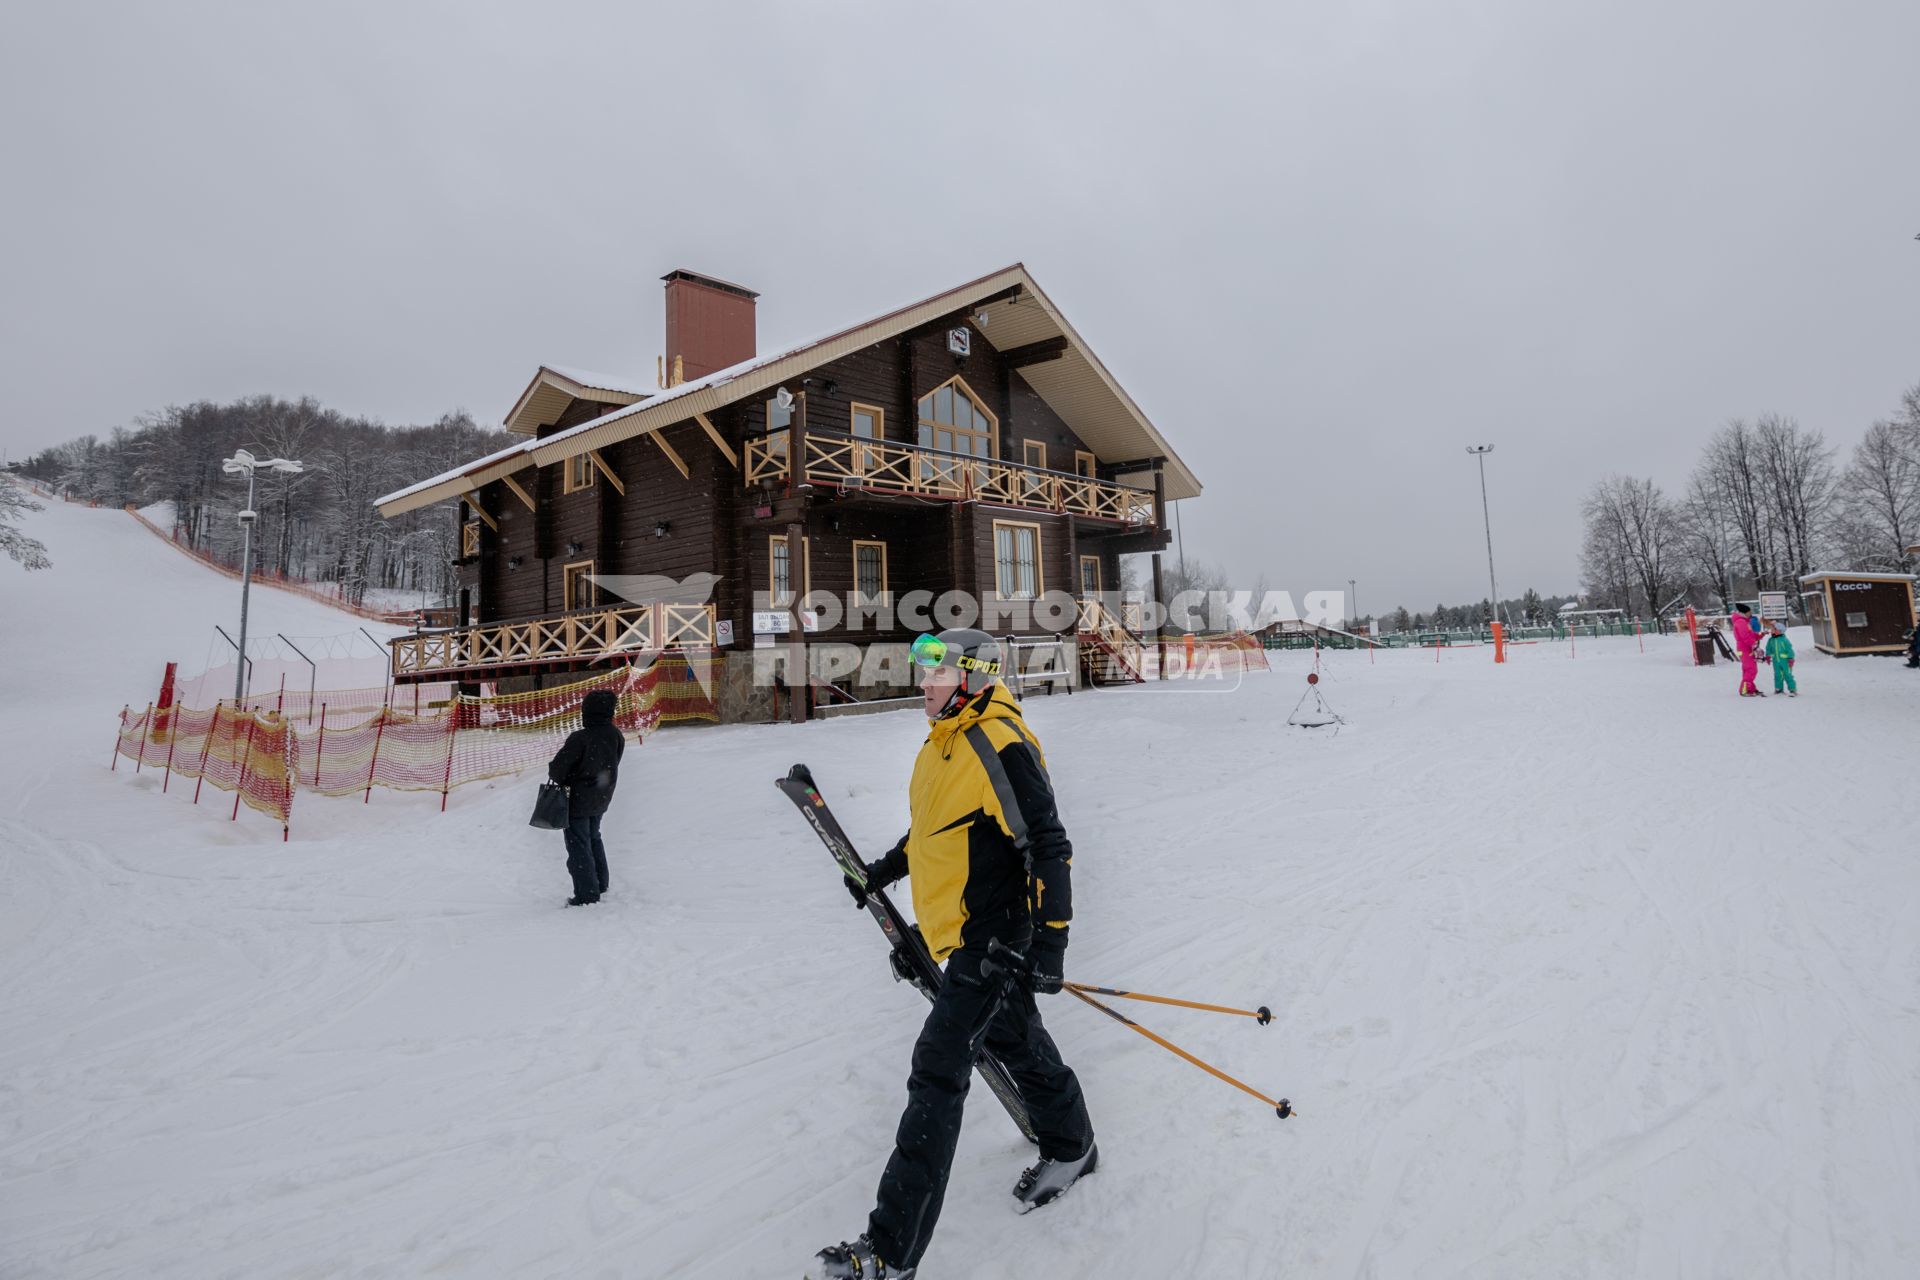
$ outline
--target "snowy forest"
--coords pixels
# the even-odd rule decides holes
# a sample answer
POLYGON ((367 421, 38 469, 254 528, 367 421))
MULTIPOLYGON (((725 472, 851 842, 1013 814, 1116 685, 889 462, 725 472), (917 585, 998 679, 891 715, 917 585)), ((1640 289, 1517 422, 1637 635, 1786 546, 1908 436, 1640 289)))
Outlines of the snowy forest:
POLYGON ((1595 483, 1583 503, 1585 530, 1580 567, 1588 604, 1649 616, 1681 603, 1720 604, 1766 590, 1785 590, 1797 605, 1799 577, 1816 569, 1913 573, 1916 558, 1906 550, 1920 540, 1920 384, 1908 389, 1894 415, 1872 424, 1844 463, 1822 434, 1778 414, 1728 422, 1709 439, 1679 496, 1669 495, 1651 478, 1612 474, 1595 483))
POLYGON ((377 514, 374 498, 505 446, 511 440, 504 431, 481 428, 464 412, 448 414, 430 425, 394 427, 324 408, 311 398, 289 401, 261 395, 224 405, 202 402, 149 415, 130 428, 116 428, 105 440, 91 434, 32 456, 15 470, 57 493, 106 505, 172 503, 179 539, 227 563, 239 563, 240 531, 236 517, 248 497, 245 477, 223 473, 221 461, 244 447, 262 459, 280 457, 303 462, 300 474, 260 470, 256 484, 255 566, 262 573, 340 585, 346 600, 360 604, 374 591, 418 592, 430 604, 445 603, 454 590, 452 561, 458 553, 455 504, 441 504, 388 520, 377 514))

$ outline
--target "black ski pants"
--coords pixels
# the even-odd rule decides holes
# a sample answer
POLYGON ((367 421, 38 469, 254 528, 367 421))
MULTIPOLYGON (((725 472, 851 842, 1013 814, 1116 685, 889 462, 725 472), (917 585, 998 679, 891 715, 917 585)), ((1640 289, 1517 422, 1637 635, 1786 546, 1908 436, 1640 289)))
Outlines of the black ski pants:
MULTIPOLYGON (((1094 1141, 1081 1087, 1043 1025, 1032 993, 980 972, 985 946, 958 949, 947 962, 944 982, 931 1007, 913 1052, 907 1104, 896 1133, 896 1146, 883 1175, 868 1231, 881 1257, 894 1267, 917 1266, 930 1240, 941 1209, 976 1056, 983 1045, 1004 1063, 1027 1105, 1043 1158, 1078 1159, 1094 1141)), ((1025 937, 1008 940, 1023 951, 1025 937)))
POLYGON ((567 854, 567 868, 572 878, 574 897, 586 899, 596 899, 609 888, 608 869, 605 851, 600 834, 601 816, 571 816, 565 831, 565 843, 567 854))

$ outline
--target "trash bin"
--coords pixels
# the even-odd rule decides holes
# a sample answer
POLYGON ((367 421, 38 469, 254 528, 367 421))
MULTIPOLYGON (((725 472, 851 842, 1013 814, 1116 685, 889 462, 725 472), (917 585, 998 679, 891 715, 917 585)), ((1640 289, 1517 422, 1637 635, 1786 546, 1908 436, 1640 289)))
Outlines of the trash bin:
POLYGON ((1695 652, 1697 665, 1705 666, 1714 664, 1715 658, 1715 648, 1711 635, 1702 633, 1695 637, 1695 652))

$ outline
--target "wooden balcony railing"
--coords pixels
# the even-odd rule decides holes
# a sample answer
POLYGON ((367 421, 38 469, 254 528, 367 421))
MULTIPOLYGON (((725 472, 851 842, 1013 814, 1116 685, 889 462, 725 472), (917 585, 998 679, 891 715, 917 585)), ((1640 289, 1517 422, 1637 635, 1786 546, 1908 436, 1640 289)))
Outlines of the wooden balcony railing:
POLYGON ((791 431, 780 430, 746 440, 744 474, 746 484, 751 485, 762 480, 779 480, 788 478, 791 473, 791 431))
POLYGON ((659 603, 633 604, 514 622, 405 635, 390 641, 392 675, 398 678, 476 670, 602 659, 627 654, 713 647, 715 634, 715 606, 659 603))
MULTIPOLYGON (((854 489, 993 504, 1111 521, 1130 526, 1151 527, 1155 521, 1152 491, 1083 476, 941 450, 815 430, 805 435, 804 479, 854 489)), ((781 432, 747 442, 746 482, 792 478, 789 433, 781 432)))

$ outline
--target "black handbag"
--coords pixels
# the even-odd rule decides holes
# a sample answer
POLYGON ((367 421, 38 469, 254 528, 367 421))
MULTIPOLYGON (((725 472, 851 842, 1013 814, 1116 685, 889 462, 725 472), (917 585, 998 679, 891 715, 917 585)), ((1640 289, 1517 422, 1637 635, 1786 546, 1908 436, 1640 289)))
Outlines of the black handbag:
POLYGON ((529 825, 536 828, 554 830, 565 829, 569 820, 569 804, 566 790, 560 785, 550 782, 544 782, 540 786, 529 825))

